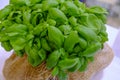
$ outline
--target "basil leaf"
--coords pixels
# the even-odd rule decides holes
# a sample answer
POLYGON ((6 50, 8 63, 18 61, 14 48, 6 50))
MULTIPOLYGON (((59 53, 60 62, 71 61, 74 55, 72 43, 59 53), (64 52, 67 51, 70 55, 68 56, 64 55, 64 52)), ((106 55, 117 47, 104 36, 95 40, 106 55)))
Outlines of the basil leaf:
POLYGON ((95 42, 89 45, 89 49, 88 47, 85 51, 82 51, 84 52, 79 55, 83 56, 90 57, 95 55, 96 51, 97 51, 101 49, 101 43, 97 42, 95 42))
POLYGON ((79 69, 80 72, 86 71, 87 69, 88 61, 84 59, 84 61, 80 68, 79 69))
POLYGON ((2 48, 3 46, 5 50, 8 51, 12 50, 12 47, 9 41, 4 41, 6 42, 2 42, 1 44, 2 48))
POLYGON ((40 49, 40 51, 38 51, 38 55, 40 56, 41 60, 42 61, 46 59, 46 51, 44 49, 40 49))
POLYGON ((58 75, 57 75, 59 79, 60 80, 67 80, 68 78, 68 76, 66 72, 61 71, 60 70, 58 75))
POLYGON ((61 31, 57 28, 53 26, 49 26, 48 29, 48 35, 49 41, 53 42, 56 46, 56 48, 60 48, 63 44, 64 40, 64 37, 61 31))
POLYGON ((51 75, 52 73, 52 76, 56 76, 59 72, 59 68, 56 66, 52 71, 51 75))
POLYGON ((87 40, 88 41, 96 40, 97 42, 97 35, 91 28, 79 25, 80 26, 75 27, 75 28, 81 36, 87 40))
POLYGON ((0 11, 0 21, 3 20, 8 16, 12 9, 12 7, 13 6, 9 5, 7 6, 1 10, 0 11))
POLYGON ((31 63, 33 67, 38 66, 43 60, 42 58, 42 61, 39 55, 41 54, 38 54, 38 50, 34 47, 33 46, 31 50, 30 48, 30 52, 28 54, 28 59, 30 63, 31 63))
POLYGON ((68 70, 68 71, 73 72, 74 72, 78 71, 81 66, 81 61, 79 60, 77 64, 73 67, 69 69, 68 70))
POLYGON ((26 45, 26 41, 24 37, 17 37, 19 38, 14 38, 10 40, 10 43, 16 52, 17 51, 24 49, 25 45, 26 45))
POLYGON ((22 35, 26 35, 27 33, 27 26, 22 24, 13 24, 13 25, 5 29, 5 31, 7 34, 7 35, 11 37, 11 36, 22 35))
POLYGON ((94 6, 92 7, 91 7, 87 10, 90 12, 100 14, 107 14, 109 12, 105 11, 107 10, 99 6, 94 6))
POLYGON ((65 35, 71 34, 70 33, 72 29, 70 25, 62 25, 58 27, 64 34, 65 35))
POLYGON ((50 8, 49 10, 49 14, 48 14, 50 18, 51 18, 58 22, 59 23, 63 23, 67 22, 68 19, 67 18, 64 13, 60 10, 56 8, 50 8))
POLYGON ((59 61, 58 66, 59 66, 61 70, 65 70, 69 69, 73 67, 78 63, 79 59, 77 58, 71 59, 67 58, 69 59, 65 58, 67 59, 61 60, 59 61))
POLYGON ((66 8, 67 13, 72 16, 78 16, 79 15, 79 11, 77 6, 71 1, 66 1, 64 4, 66 8))
POLYGON ((65 50, 69 51, 67 52, 72 52, 75 45, 76 44, 79 42, 79 37, 77 31, 72 31, 65 40, 64 45, 65 50))
POLYGON ((47 61, 46 65, 47 63, 47 69, 50 69, 56 66, 58 62, 61 55, 60 51, 58 50, 55 51, 50 54, 49 55, 47 61))
POLYGON ((30 0, 16 0, 18 1, 14 0, 10 0, 10 4, 13 4, 17 6, 30 5, 30 0))

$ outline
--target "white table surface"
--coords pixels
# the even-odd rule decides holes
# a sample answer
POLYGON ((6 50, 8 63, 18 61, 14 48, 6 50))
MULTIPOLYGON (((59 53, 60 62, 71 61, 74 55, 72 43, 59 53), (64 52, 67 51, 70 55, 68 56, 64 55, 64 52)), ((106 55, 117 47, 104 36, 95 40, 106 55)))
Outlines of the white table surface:
MULTIPOLYGON (((99 79, 100 80, 120 80, 120 75, 119 77, 120 73, 120 58, 119 58, 115 56, 111 64, 106 68, 102 71, 103 73, 102 77, 99 79)), ((4 78, 2 74, 2 70, 4 65, 5 60, 12 54, 12 50, 11 52, 6 52, 0 45, 0 80, 4 80, 4 78)), ((111 27, 112 26, 106 25, 108 34, 109 40, 107 43, 112 47, 117 36, 118 32, 118 30, 111 27)), ((1 9, 10 2, 8 1, 10 0, 0 0, 0 9, 1 9)), ((94 80, 98 80, 99 77, 101 76, 101 73, 98 73, 94 79, 94 80)))

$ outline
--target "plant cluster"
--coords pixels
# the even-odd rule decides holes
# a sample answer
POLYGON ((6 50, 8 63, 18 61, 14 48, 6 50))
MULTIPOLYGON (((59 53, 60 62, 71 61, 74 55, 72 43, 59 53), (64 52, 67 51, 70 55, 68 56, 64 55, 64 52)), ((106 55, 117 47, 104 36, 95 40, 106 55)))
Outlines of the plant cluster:
POLYGON ((80 0, 10 0, 10 4, 1 10, 0 11, 0 41, 3 48, 7 51, 14 50, 17 55, 22 56, 26 53, 29 63, 33 66, 37 66, 41 64, 44 60, 46 63, 47 69, 52 69, 52 73, 50 73, 54 76, 56 76, 61 80, 67 80, 68 71, 69 72, 82 71, 86 70, 87 66, 89 62, 94 60, 94 56, 97 51, 103 48, 103 46, 104 42, 108 40, 105 25, 106 21, 106 17, 107 11, 104 9, 98 6, 88 8, 82 3, 78 1, 80 0))

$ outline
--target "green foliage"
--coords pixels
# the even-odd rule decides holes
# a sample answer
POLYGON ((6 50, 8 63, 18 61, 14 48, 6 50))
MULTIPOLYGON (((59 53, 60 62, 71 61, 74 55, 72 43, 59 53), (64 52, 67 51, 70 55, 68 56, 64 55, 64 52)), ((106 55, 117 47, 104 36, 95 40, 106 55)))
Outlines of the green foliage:
POLYGON ((56 76, 61 80, 67 80, 68 76, 68 72, 83 71, 87 70, 88 63, 94 61, 94 56, 98 50, 102 49, 103 47, 104 42, 108 40, 105 25, 106 21, 106 17, 107 11, 104 9, 98 6, 90 7, 91 8, 86 7, 83 3, 79 2, 79 0, 10 0, 10 4, 8 5, 4 8, 0 10, 0 41, 3 48, 7 51, 14 50, 18 56, 22 56, 27 53, 27 58, 29 62, 32 66, 37 66, 41 64, 44 60, 46 63, 47 69, 51 69, 52 71, 52 76, 56 76))

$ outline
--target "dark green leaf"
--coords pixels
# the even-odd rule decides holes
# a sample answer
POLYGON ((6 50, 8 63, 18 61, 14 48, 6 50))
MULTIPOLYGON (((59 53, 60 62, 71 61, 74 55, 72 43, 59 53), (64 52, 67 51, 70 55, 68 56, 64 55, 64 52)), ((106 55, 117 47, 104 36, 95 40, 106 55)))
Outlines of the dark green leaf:
POLYGON ((40 49, 40 51, 38 51, 38 55, 40 56, 41 60, 42 61, 46 59, 46 51, 44 49, 40 49))
POLYGON ((62 25, 58 27, 64 34, 65 35, 71 34, 70 33, 72 29, 70 25, 62 25))
POLYGON ((49 54, 47 61, 47 62, 46 65, 47 63, 47 68, 50 69, 56 66, 58 62, 61 55, 60 51, 58 50, 55 51, 49 54))
POLYGON ((72 16, 78 16, 79 15, 79 11, 77 6, 71 1, 66 1, 64 4, 66 8, 67 13, 72 16))
POLYGON ((60 80, 67 80, 68 78, 68 74, 65 72, 61 71, 60 70, 58 75, 57 75, 59 79, 60 80))
POLYGON ((46 50, 47 51, 51 51, 51 49, 46 39, 44 38, 42 38, 41 41, 42 48, 46 50))
POLYGON ((49 10, 49 14, 48 14, 50 18, 51 18, 58 22, 59 23, 64 23, 68 20, 65 14, 60 10, 56 8, 50 8, 49 10))
POLYGON ((79 42, 79 37, 77 31, 72 31, 65 40, 64 45, 65 50, 69 51, 67 52, 72 52, 75 45, 76 44, 79 42))
POLYGON ((16 52, 17 51, 22 50, 25 46, 26 45, 26 41, 24 37, 17 37, 19 38, 14 38, 10 40, 10 43, 16 52))
POLYGON ((82 37, 83 37, 88 41, 96 40, 97 42, 97 35, 91 28, 79 25, 80 26, 75 27, 75 28, 82 37))
POLYGON ((38 53, 38 50, 37 49, 33 47, 29 52, 28 57, 29 62, 33 65, 31 66, 35 66, 34 67, 39 65, 42 61, 38 53))
POLYGON ((79 55, 83 56, 90 57, 95 55, 96 52, 101 49, 101 45, 102 46, 100 42, 95 42, 91 44, 90 44, 88 48, 84 51, 82 51, 84 52, 79 55))
POLYGON ((59 72, 59 68, 56 66, 52 71, 51 75, 52 73, 52 76, 56 76, 59 72))
POLYGON ((64 39, 64 37, 61 31, 57 28, 53 26, 49 26, 48 29, 48 36, 49 40, 55 44, 57 48, 59 48, 63 45, 64 39))
POLYGON ((9 41, 4 41, 6 42, 2 42, 1 44, 2 48, 3 46, 5 50, 8 51, 12 50, 12 47, 9 41))
POLYGON ((0 11, 0 21, 4 19, 8 16, 12 9, 12 7, 13 6, 9 5, 7 6, 1 10, 0 11))
POLYGON ((109 12, 105 11, 107 10, 99 6, 94 6, 92 7, 91 7, 87 10, 90 12, 100 14, 107 14, 109 12))
POLYGON ((73 72, 74 72, 78 71, 81 66, 81 61, 79 60, 77 64, 73 67, 68 70, 68 71, 73 72))
POLYGON ((87 59, 86 61, 85 59, 83 64, 79 69, 80 72, 86 71, 87 69, 88 64, 87 59))
POLYGON ((14 0, 10 0, 10 4, 13 4, 17 6, 30 5, 30 0, 16 0, 18 1, 14 0))
POLYGON ((77 64, 78 64, 79 59, 77 58, 71 59, 67 59, 67 58, 63 60, 61 60, 59 61, 58 66, 59 66, 61 70, 66 70, 72 68, 77 64))

